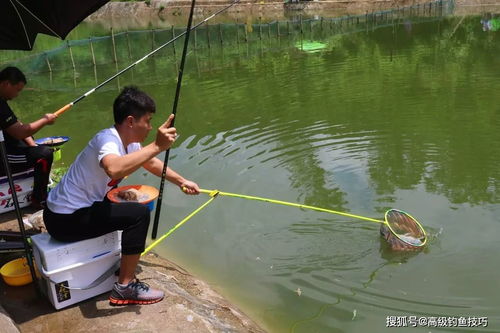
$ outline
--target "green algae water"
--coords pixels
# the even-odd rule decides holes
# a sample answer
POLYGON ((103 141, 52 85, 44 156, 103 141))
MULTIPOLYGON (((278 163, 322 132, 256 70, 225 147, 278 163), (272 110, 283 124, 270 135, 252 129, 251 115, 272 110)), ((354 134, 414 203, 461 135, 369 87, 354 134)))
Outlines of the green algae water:
MULTIPOLYGON (((499 332, 498 304, 500 295, 498 255, 500 170, 500 33, 483 30, 479 15, 417 22, 410 20, 369 30, 334 32, 334 28, 317 35, 305 31, 304 36, 212 47, 189 52, 176 124, 180 136, 171 152, 170 166, 199 183, 202 188, 259 196, 327 208, 380 219, 388 208, 404 209, 420 221, 430 236, 425 251, 408 255, 391 252, 380 237, 378 224, 322 213, 235 198, 219 197, 155 250, 205 280, 270 332, 387 332, 391 326, 418 332, 499 332)), ((153 121, 159 126, 171 111, 178 65, 171 49, 153 57, 76 105, 52 126, 44 128, 39 136, 70 135, 58 166, 68 165, 96 132, 112 123, 111 104, 122 86, 135 83, 156 98, 158 109, 153 121)), ((76 72, 38 72, 29 76, 31 89, 11 103, 21 119, 29 120, 55 110, 79 96, 115 72, 113 63, 104 66, 79 68, 76 72)), ((163 204, 159 233, 160 236, 209 198, 205 195, 190 198, 168 183, 163 204)), ((159 180, 140 169, 124 182, 159 186, 159 180)), ((149 47, 136 40, 131 51, 140 54, 149 47)), ((128 57, 125 43, 117 50, 128 57)), ((120 69, 129 63, 122 59, 120 69)))

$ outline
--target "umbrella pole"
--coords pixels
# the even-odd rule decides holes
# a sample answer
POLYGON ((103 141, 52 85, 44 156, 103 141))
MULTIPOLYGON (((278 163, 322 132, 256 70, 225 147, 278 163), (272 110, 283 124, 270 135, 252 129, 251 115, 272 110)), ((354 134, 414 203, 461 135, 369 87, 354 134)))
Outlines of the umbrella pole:
POLYGON ((29 266, 36 292, 40 295, 40 292, 35 271, 33 264, 33 260, 31 250, 27 240, 26 233, 23 222, 18 199, 14 183, 8 161, 5 144, 4 136, 2 130, 0 130, 0 153, 2 161, 8 180, 9 186, 11 191, 12 199, 14 203, 15 211, 23 241, 27 262, 29 266))

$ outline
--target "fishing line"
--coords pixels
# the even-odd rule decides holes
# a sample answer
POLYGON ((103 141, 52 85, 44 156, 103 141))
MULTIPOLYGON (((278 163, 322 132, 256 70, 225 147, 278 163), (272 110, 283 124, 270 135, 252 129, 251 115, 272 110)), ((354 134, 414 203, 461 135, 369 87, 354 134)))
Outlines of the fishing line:
MULTIPOLYGON (((70 109, 74 105, 100 88, 130 69, 165 47, 176 41, 176 40, 185 35, 189 31, 184 31, 184 32, 160 46, 143 57, 117 73, 104 81, 95 87, 91 89, 70 103, 65 105, 54 113, 57 117, 58 116, 70 109)), ((206 18, 191 28, 190 31, 195 29, 204 23, 208 22, 208 21, 222 12, 228 9, 240 1, 241 0, 235 0, 235 1, 206 18)))

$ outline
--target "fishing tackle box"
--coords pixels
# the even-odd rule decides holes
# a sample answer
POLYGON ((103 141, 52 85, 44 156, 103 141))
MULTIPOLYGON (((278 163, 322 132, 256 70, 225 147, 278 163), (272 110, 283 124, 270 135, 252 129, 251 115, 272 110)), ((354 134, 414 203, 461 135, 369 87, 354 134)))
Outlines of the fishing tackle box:
POLYGON ((114 273, 119 266, 121 247, 121 231, 115 231, 99 237, 71 243, 60 242, 54 239, 47 233, 38 234, 31 237, 35 262, 42 276, 40 285, 43 292, 56 309, 60 309, 109 291, 113 288, 113 284, 117 281, 117 277, 114 273))
MULTIPOLYGON (((34 173, 34 169, 32 168, 25 171, 13 174, 12 174, 14 185, 16 192, 20 208, 26 207, 31 204, 31 197, 32 195, 34 178, 33 177, 34 173)), ((0 214, 11 211, 15 209, 14 202, 12 198, 12 192, 10 188, 7 176, 2 176, 0 179, 0 214)))

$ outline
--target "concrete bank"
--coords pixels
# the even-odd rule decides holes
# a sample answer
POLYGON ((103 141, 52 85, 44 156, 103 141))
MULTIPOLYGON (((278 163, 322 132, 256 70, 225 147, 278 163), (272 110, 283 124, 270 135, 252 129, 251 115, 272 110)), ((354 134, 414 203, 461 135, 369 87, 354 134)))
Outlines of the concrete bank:
MULTIPOLYGON (((267 0, 241 0, 241 2, 235 5, 211 20, 210 25, 222 22, 246 22, 254 20, 261 20, 265 22, 277 20, 285 20, 292 16, 299 14, 311 16, 316 15, 327 17, 360 14, 393 8, 413 5, 430 2, 426 0, 331 0, 305 1, 294 3, 285 3, 285 1, 267 0)), ((112 2, 108 3, 96 12, 87 18, 86 22, 97 23, 107 28, 113 27, 117 29, 134 28, 147 28, 152 26, 156 28, 164 28, 172 26, 185 26, 191 2, 187 0, 152 0, 148 3, 144 2, 112 2)), ((229 0, 197 0, 194 17, 195 22, 203 19, 234 1, 229 0)))
MULTIPOLYGON (((32 284, 20 287, 10 287, 2 281, 0 285, 0 331, 8 333, 25 332, 51 333, 56 332, 158 332, 265 332, 259 326, 205 283, 175 264, 154 254, 148 254, 141 259, 137 277, 155 288, 165 290, 166 298, 162 301, 153 305, 141 306, 125 306, 117 307, 109 305, 107 293, 63 309, 56 311, 46 298, 38 296, 32 284)), ((18 230, 14 214, 9 213, 0 215, 0 231, 18 230)), ((22 255, 22 253, 0 254, 0 260, 2 264, 22 255)))
POLYGON ((5 311, 1 305, 0 306, 0 327, 2 328, 2 332, 7 333, 18 333, 19 329, 18 328, 10 317, 10 315, 5 311))
MULTIPOLYGON (((346 15, 357 15, 400 7, 410 6, 429 2, 429 0, 330 0, 304 1, 293 4, 289 1, 263 0, 240 0, 242 1, 211 20, 209 24, 214 24, 226 22, 242 22, 250 23, 259 21, 268 22, 278 20, 287 20, 298 15, 311 16, 336 17, 346 15)), ((90 23, 98 24, 106 28, 130 29, 167 28, 173 26, 185 26, 190 7, 190 0, 151 0, 148 4, 144 2, 110 2, 85 20, 90 23)), ((455 12, 457 16, 472 14, 480 14, 488 12, 496 13, 500 12, 500 4, 495 0, 456 0, 455 12)), ((205 18, 232 2, 231 0, 197 0, 195 10, 195 22, 205 18)))
POLYGON ((455 16, 474 15, 482 15, 486 13, 493 13, 497 14, 500 13, 500 2, 496 0, 457 0, 456 5, 455 16))
MULTIPOLYGON (((206 284, 173 263, 153 255, 148 255, 141 261, 139 277, 152 285, 166 291, 167 298, 160 303, 148 306, 110 307, 107 301, 107 295, 102 295, 57 312, 46 299, 37 296, 32 285, 21 287, 9 287, 0 281, 0 331, 8 333, 20 332, 99 332, 103 331, 112 332, 132 331, 141 332, 263 332, 261 328, 206 284)), ((288 9, 308 13, 319 11, 323 14, 327 9, 335 7, 341 13, 355 14, 375 10, 379 10, 383 7, 400 7, 424 1, 354 1, 314 1, 286 7, 282 2, 245 2, 229 14, 238 19, 246 15, 262 15, 264 19, 279 19, 285 16, 288 9)), ((113 26, 115 19, 127 19, 135 24, 148 26, 152 22, 160 22, 166 26, 176 23, 185 24, 185 18, 181 15, 188 3, 180 1, 176 3, 163 0, 152 0, 149 7, 144 3, 110 3, 91 17, 90 21, 103 22, 113 26)), ((500 13, 500 4, 493 0, 457 0, 455 15, 479 14, 490 12, 500 13)), ((0 214, 0 231, 19 230, 13 213, 0 214)), ((203 17, 229 0, 215 1, 209 5, 201 3, 197 14, 203 17)), ((2 254, 0 258, 0 264, 19 256, 21 254, 2 254)), ((22 209, 28 214, 33 212, 28 209, 22 209)))

